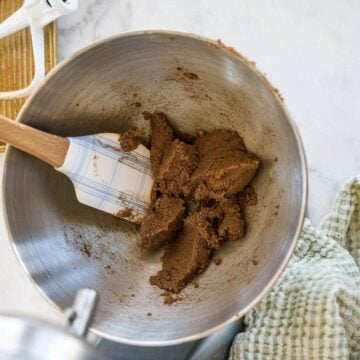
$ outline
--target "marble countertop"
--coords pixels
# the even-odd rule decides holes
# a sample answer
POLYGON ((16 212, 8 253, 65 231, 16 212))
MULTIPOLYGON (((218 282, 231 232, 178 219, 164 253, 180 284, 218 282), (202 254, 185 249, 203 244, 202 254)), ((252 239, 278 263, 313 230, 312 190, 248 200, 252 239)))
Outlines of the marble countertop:
MULTIPOLYGON (((360 102, 357 98, 360 94, 360 28, 358 24, 358 15, 360 11, 360 1, 350 0, 345 3, 339 0, 329 0, 325 2, 274 0, 270 2, 259 0, 234 1, 194 0, 79 0, 80 6, 77 12, 58 20, 58 43, 59 60, 64 59, 76 51, 96 40, 127 31, 143 29, 171 29, 191 32, 221 40, 237 49, 249 58, 256 61, 258 67, 282 93, 288 108, 299 128, 305 147, 309 171, 309 192, 308 215, 316 225, 328 211, 340 186, 348 179, 360 173, 360 102)), ((3 225, 1 221, 2 238, 0 244, 0 311, 21 311, 56 320, 58 316, 52 307, 39 295, 18 264, 3 231, 3 225)), ((4 156, 0 156, 1 169, 4 156)))

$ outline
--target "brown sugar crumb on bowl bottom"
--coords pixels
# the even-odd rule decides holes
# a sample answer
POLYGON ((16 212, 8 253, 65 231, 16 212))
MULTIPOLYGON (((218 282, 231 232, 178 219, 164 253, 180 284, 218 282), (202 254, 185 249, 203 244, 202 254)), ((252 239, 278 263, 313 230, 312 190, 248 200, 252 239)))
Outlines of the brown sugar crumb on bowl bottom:
POLYGON ((164 305, 171 305, 177 302, 182 301, 185 299, 181 296, 173 294, 169 292, 164 292, 160 295, 164 297, 164 305))
POLYGON ((92 249, 90 245, 91 244, 89 244, 85 242, 83 244, 82 242, 81 252, 88 257, 91 257, 92 255, 92 249))
MULTIPOLYGON (((236 241, 244 235, 245 222, 243 216, 243 208, 255 202, 256 193, 248 186, 256 174, 260 164, 260 159, 246 149, 244 142, 237 132, 229 130, 217 130, 207 133, 203 131, 197 135, 180 133, 172 129, 163 113, 144 113, 144 117, 150 121, 152 133, 151 144, 151 161, 154 178, 152 197, 152 203, 140 229, 143 249, 152 250, 165 246, 165 250, 162 260, 162 269, 150 278, 151 284, 165 290, 165 304, 172 304, 178 295, 168 295, 180 293, 183 288, 200 273, 204 272, 216 254, 216 250, 226 241, 236 241)), ((215 260, 219 265, 221 260, 215 260)))

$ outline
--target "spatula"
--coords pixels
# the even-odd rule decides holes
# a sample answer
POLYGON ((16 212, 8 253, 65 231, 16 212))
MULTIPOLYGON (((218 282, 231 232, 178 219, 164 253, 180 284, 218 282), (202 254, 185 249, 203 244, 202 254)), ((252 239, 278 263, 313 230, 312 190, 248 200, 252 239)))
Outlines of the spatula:
POLYGON ((73 183, 77 199, 81 203, 139 224, 146 213, 150 202, 150 195, 153 182, 150 161, 150 152, 145 146, 141 145, 131 152, 123 152, 119 141, 119 134, 105 133, 85 136, 65 138, 50 134, 12 120, 0 115, 0 140, 16 148, 34 156, 52 166, 58 171, 68 176, 73 183))

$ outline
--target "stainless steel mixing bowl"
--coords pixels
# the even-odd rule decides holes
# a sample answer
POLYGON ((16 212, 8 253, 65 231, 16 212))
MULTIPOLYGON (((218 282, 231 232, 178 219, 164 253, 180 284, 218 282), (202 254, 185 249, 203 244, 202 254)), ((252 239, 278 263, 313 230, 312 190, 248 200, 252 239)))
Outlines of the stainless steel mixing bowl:
POLYGON ((262 168, 254 183, 258 198, 258 205, 247 212, 247 236, 239 241, 226 244, 217 254, 224 260, 220 266, 211 265, 199 279, 199 289, 189 285, 182 293, 183 300, 169 306, 163 305, 162 291, 150 285, 148 279, 160 269, 160 253, 144 256, 138 246, 139 231, 136 226, 80 204, 76 201, 71 183, 67 178, 42 162, 12 148, 7 151, 3 188, 5 214, 8 230, 21 263, 43 294, 60 309, 68 307, 77 290, 83 286, 99 290, 101 300, 93 325, 93 332, 111 340, 140 345, 164 345, 193 340, 205 336, 242 316, 270 290, 286 265, 296 244, 302 224, 306 205, 307 174, 304 153, 298 133, 277 93, 255 68, 239 55, 219 43, 195 36, 163 31, 128 33, 96 43, 57 66, 23 108, 18 120, 46 131, 64 136, 104 132, 120 132, 136 126, 149 132, 149 123, 143 119, 142 111, 164 111, 177 129, 189 132, 227 128, 237 130, 244 137, 247 147, 263 159, 262 168))

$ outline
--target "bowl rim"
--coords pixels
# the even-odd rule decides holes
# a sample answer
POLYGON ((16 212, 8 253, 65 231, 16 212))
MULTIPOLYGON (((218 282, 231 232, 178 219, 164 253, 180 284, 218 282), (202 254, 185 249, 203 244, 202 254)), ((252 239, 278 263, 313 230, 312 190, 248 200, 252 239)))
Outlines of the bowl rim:
MULTIPOLYGON (((59 63, 48 73, 43 81, 27 99, 20 111, 15 121, 22 122, 24 115, 32 100, 55 74, 63 68, 74 59, 80 56, 84 53, 100 45, 106 44, 118 39, 135 36, 144 35, 154 35, 177 36, 194 39, 214 46, 220 51, 224 51, 235 58, 253 71, 262 82, 274 96, 285 115, 294 135, 300 159, 300 165, 302 181, 302 190, 301 207, 299 213, 298 220, 292 241, 287 254, 275 273, 267 284, 255 299, 244 308, 219 324, 201 332, 195 334, 174 339, 152 340, 134 340, 116 336, 95 329, 90 327, 89 332, 108 340, 134 346, 151 346, 151 347, 176 345, 201 339, 206 337, 222 329, 240 319, 264 298, 269 293, 280 277, 287 265, 296 247, 299 240, 305 217, 307 204, 308 190, 308 172, 304 148, 299 131, 284 103, 279 90, 272 86, 264 74, 256 67, 255 63, 249 60, 233 48, 222 43, 221 40, 216 40, 189 32, 159 29, 153 29, 149 30, 144 30, 130 31, 108 37, 93 42, 77 51, 59 63)), ((10 230, 10 224, 6 206, 5 195, 2 199, 3 214, 2 215, 6 234, 17 259, 27 276, 39 292, 56 311, 58 313, 62 313, 62 309, 58 305, 54 303, 35 281, 28 270, 19 253, 10 230)), ((8 160, 11 150, 11 146, 6 146, 2 182, 2 193, 5 194, 5 180, 7 176, 8 160)))

